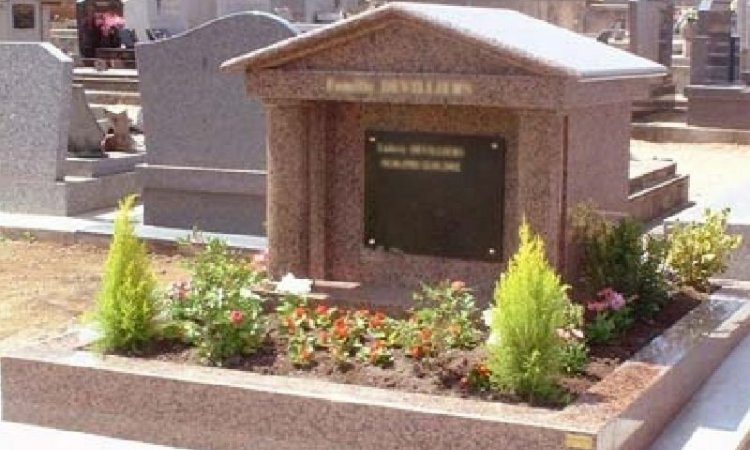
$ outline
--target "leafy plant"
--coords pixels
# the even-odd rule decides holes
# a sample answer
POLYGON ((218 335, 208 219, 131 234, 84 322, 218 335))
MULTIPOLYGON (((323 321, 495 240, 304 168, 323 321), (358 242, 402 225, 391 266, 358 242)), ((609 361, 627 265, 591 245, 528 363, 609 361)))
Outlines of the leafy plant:
POLYGON ((581 329, 584 325, 584 315, 582 306, 570 302, 563 312, 565 326, 557 330, 557 334, 564 342, 561 351, 560 357, 562 370, 567 374, 574 375, 582 372, 588 361, 588 349, 581 329))
POLYGON ((447 280, 436 284, 423 284, 420 290, 412 295, 416 306, 410 310, 410 319, 397 323, 394 338, 395 343, 404 348, 410 356, 418 359, 427 356, 433 356, 452 348, 470 348, 478 342, 479 332, 476 323, 479 314, 475 304, 474 296, 462 281, 453 281, 447 280))
POLYGON ((582 248, 582 274, 586 290, 591 293, 595 293, 607 286, 634 300, 630 307, 636 318, 649 318, 659 311, 668 298, 667 285, 664 271, 666 254, 664 242, 655 236, 643 236, 643 229, 639 222, 630 218, 624 218, 613 224, 588 206, 584 205, 578 207, 573 216, 575 238, 582 248))
POLYGON ((170 305, 170 313, 183 339, 197 347, 200 355, 209 362, 220 365, 227 359, 236 355, 253 353, 261 344, 265 335, 267 319, 263 313, 263 298, 253 291, 252 287, 259 285, 266 280, 265 272, 230 250, 223 241, 216 239, 209 239, 205 248, 189 265, 192 272, 192 280, 190 284, 184 284, 173 287, 170 305))
POLYGON ((683 285, 691 286, 697 289, 706 290, 710 287, 709 278, 726 270, 731 252, 741 244, 741 236, 727 234, 727 225, 730 209, 726 208, 718 212, 708 209, 704 211, 702 223, 677 224, 669 230, 668 241, 667 264, 674 272, 678 282, 683 285))
POLYGON ((114 232, 105 266, 102 288, 97 297, 93 317, 101 332, 101 337, 96 346, 102 351, 129 351, 136 350, 151 339, 155 331, 154 321, 158 311, 155 278, 150 269, 150 263, 145 246, 137 237, 129 217, 135 202, 135 196, 129 196, 121 201, 114 224, 114 232))
POLYGON ((563 342, 558 335, 558 330, 566 325, 565 311, 570 303, 566 294, 567 288, 546 259, 543 241, 539 236, 533 235, 525 219, 519 230, 520 246, 509 262, 506 272, 502 274, 495 290, 494 305, 488 314, 491 334, 487 346, 489 356, 487 365, 491 373, 490 379, 493 385, 527 397, 532 401, 539 399, 552 399, 560 393, 556 383, 561 371, 561 354, 563 342))

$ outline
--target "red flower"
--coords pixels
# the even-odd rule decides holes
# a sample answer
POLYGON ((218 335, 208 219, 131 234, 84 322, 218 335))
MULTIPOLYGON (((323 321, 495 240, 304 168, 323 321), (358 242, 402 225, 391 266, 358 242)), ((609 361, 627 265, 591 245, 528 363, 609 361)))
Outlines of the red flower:
POLYGON ((321 304, 316 307, 315 311, 317 315, 325 315, 328 311, 328 307, 325 305, 321 304))
POLYGON ((238 325, 242 323, 244 319, 244 314, 242 311, 236 310, 232 310, 229 314, 229 319, 234 325, 238 325))
POLYGON ((450 289, 454 292, 459 292, 464 290, 466 286, 466 284, 462 281, 453 281, 450 286, 450 289))

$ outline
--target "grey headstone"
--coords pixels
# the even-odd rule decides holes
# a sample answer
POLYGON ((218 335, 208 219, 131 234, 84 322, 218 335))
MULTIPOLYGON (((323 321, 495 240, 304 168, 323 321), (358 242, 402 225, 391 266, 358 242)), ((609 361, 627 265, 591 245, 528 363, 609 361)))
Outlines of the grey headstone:
POLYGON ((68 151, 79 156, 103 156, 100 146, 104 135, 86 99, 84 90, 82 85, 73 85, 72 96, 72 113, 70 125, 69 142, 68 151))
POLYGON ((64 190, 59 182, 63 181, 63 163, 67 151, 70 120, 72 73, 73 61, 50 43, 0 43, 0 131, 0 210, 5 211, 56 213, 65 211, 64 190))
POLYGON ((153 43, 138 43, 136 51, 148 164, 143 168, 145 220, 146 224, 187 228, 198 227, 206 231, 246 234, 264 233, 265 207, 265 118, 261 103, 246 99, 243 75, 227 75, 219 71, 220 64, 227 59, 271 44, 295 35, 295 30, 288 22, 267 13, 250 12, 230 15, 216 20, 178 36, 153 43), (185 177, 202 182, 187 183, 185 177))

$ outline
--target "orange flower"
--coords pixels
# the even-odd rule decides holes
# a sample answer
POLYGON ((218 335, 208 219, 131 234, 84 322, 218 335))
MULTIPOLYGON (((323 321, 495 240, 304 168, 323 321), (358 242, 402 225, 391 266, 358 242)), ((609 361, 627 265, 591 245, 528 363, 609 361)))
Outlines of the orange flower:
POLYGON ((370 326, 373 328, 377 328, 382 325, 385 319, 385 315, 381 312, 376 312, 370 319, 370 326))
POLYGON ((432 335, 432 334, 431 330, 427 328, 422 328, 424 329, 420 330, 420 336, 423 342, 424 341, 428 341, 431 339, 432 335))
POLYGON ((410 355, 415 358, 421 358, 423 354, 423 350, 421 346, 412 346, 409 351, 410 355))
POLYGON ((367 309, 356 310, 356 314, 363 317, 368 317, 370 314, 369 310, 367 309))
POLYGON ((284 319, 284 324, 290 331, 294 330, 295 326, 295 324, 293 320, 290 318, 288 317, 284 319))
POLYGON ((311 358, 312 354, 312 350, 308 347, 304 347, 301 352, 300 355, 301 359, 304 360, 308 360, 311 358))
POLYGON ((305 308, 301 307, 296 307, 293 312, 294 317, 299 318, 301 318, 305 316, 306 312, 305 308))
POLYGON ((328 312, 328 308, 326 305, 320 304, 316 307, 315 311, 317 315, 324 315, 328 312))
POLYGON ((476 371, 479 375, 483 377, 487 377, 490 375, 490 371, 488 367, 483 363, 481 363, 476 366, 476 371))
POLYGON ((346 338, 348 336, 349 330, 348 326, 344 318, 340 318, 335 321, 334 326, 334 334, 337 338, 342 339, 346 338))
POLYGON ((454 292, 459 292, 464 290, 466 286, 466 284, 462 281, 453 281, 450 286, 451 290, 454 292))
POLYGON ((385 344, 383 340, 379 339, 377 339, 371 344, 371 348, 374 350, 377 350, 383 348, 385 344))
POLYGON ((323 330, 319 331, 318 340, 321 344, 327 344, 329 340, 329 334, 327 331, 323 330))

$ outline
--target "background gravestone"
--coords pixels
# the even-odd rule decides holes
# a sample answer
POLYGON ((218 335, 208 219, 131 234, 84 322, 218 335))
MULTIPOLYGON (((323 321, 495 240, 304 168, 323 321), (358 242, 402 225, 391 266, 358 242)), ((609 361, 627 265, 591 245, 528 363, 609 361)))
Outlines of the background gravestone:
POLYGON ((262 106, 256 101, 248 102, 245 96, 244 76, 222 74, 218 68, 224 60, 295 35, 294 29, 282 19, 268 14, 255 12, 235 14, 213 21, 179 36, 156 42, 139 44, 136 48, 147 150, 147 164, 140 168, 143 186, 144 220, 146 224, 183 228, 197 227, 206 231, 247 234, 265 234, 265 118, 262 106))
POLYGON ((48 213, 65 213, 65 192, 63 184, 63 164, 67 149, 71 102, 72 60, 50 43, 2 43, 0 47, 0 102, 0 210, 7 212, 48 213))

